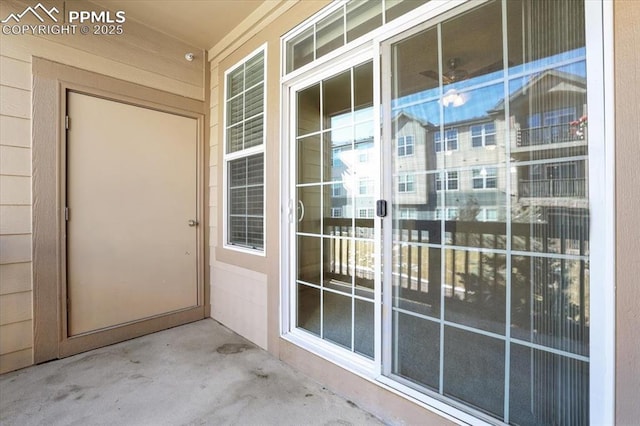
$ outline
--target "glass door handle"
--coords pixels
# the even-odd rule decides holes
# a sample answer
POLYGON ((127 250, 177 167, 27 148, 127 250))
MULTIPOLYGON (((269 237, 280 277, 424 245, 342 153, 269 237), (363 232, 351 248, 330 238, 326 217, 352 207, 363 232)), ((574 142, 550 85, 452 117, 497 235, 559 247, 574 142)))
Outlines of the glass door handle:
POLYGON ((304 218, 305 214, 305 210, 303 202, 300 200, 298 200, 298 208, 300 212, 298 220, 298 222, 302 222, 302 221, 304 218))

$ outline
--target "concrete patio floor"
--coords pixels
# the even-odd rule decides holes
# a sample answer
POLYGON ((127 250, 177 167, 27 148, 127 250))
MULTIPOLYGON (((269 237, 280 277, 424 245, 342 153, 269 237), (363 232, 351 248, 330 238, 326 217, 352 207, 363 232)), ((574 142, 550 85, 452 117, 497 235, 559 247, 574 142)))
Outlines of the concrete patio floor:
POLYGON ((211 319, 201 321, 66 358, 0 376, 0 425, 306 425, 359 425, 382 424, 378 419, 301 374, 211 319))

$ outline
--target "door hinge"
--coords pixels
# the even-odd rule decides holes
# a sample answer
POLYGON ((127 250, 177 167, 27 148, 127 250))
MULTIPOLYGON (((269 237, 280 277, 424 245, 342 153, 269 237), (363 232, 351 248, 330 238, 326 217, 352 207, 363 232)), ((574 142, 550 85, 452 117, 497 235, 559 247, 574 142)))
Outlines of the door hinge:
POLYGON ((65 129, 68 130, 69 130, 70 126, 70 118, 67 114, 67 116, 65 116, 65 129))
POLYGON ((69 208, 67 207, 65 207, 64 211, 65 221, 69 221, 69 208))

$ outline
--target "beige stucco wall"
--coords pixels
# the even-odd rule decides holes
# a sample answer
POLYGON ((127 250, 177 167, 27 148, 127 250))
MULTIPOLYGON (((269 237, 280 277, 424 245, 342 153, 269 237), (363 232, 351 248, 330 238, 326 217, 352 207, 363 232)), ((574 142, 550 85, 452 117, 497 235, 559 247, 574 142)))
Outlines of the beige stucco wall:
MULTIPOLYGON (((204 52, 128 19, 124 24, 124 34, 116 36, 71 36, 55 35, 39 37, 27 35, 0 35, 0 314, 0 374, 30 365, 33 361, 32 247, 32 179, 32 154, 31 150, 32 130, 32 57, 40 57, 199 100, 205 100, 204 79, 204 52), (196 61, 188 63, 183 58, 187 51, 196 52, 196 61)), ((0 3, 0 16, 4 17, 13 12, 20 12, 32 2, 4 0, 0 3)), ((75 2, 66 1, 66 9, 73 10, 75 2)), ((44 2, 48 5, 56 5, 62 10, 60 2, 44 2)), ((82 8, 93 7, 85 1, 82 8)))
POLYGON ((614 4, 614 55, 615 77, 616 175, 616 293, 616 424, 621 425, 637 425, 640 420, 640 405, 637 400, 640 392, 640 286, 637 281, 640 274, 640 262, 637 257, 640 252, 640 227, 638 223, 640 207, 640 101, 640 54, 637 49, 640 44, 640 2, 633 0, 617 0, 614 4))

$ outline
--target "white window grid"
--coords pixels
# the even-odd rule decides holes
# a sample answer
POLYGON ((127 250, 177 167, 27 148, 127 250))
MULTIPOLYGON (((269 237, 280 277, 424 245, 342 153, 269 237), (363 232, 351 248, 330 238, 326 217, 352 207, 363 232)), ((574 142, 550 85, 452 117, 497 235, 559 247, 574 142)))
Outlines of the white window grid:
POLYGON ((399 136, 397 139, 397 157, 406 157, 414 155, 415 139, 413 135, 406 135, 404 136, 399 136))
POLYGON ((477 147, 496 146, 496 128, 495 123, 491 122, 492 123, 486 123, 474 125, 470 126, 471 138, 472 143, 472 147, 477 147))
MULTIPOLYGON (((223 134, 224 154, 223 238, 225 248, 261 255, 265 254, 265 237, 264 182, 265 178, 264 149, 266 118, 266 68, 267 56, 266 45, 263 45, 224 72, 224 130, 223 134), (230 199, 232 191, 229 173, 231 164, 237 164, 241 159, 254 160, 260 157, 263 163, 261 182, 253 181, 242 186, 246 192, 246 213, 233 212, 230 199), (245 223, 244 241, 233 236, 238 230, 239 222, 245 223), (255 66, 262 62, 259 74, 248 74, 247 69, 255 66), (258 104, 255 98, 250 97, 252 104, 245 104, 246 96, 250 92, 258 95, 258 104), (258 202, 262 207, 261 214, 249 213, 258 202), (241 110, 241 115, 232 121, 233 113, 237 114, 241 110), (249 199, 256 196, 261 196, 263 200, 249 199), (241 88, 233 87, 241 81, 241 88), (253 77, 247 85, 247 76, 253 77), (238 135, 242 142, 238 145, 237 141, 238 135), (255 127, 255 123, 260 123, 260 127, 255 127), (230 136, 234 138, 233 146, 230 136)), ((236 193, 241 188, 236 184, 233 189, 236 193)))
POLYGON ((435 186, 437 191, 455 191, 459 190, 459 171, 445 171, 440 173, 436 174, 435 186), (442 185, 444 181, 444 186, 442 185))
POLYGON ((472 187, 474 190, 487 189, 497 189, 497 169, 494 167, 484 167, 482 168, 474 168, 472 171, 472 187))
POLYGON ((398 176, 398 193, 411 193, 415 192, 415 174, 402 174, 398 176))
POLYGON ((442 140, 441 133, 439 132, 434 133, 434 148, 436 152, 451 151, 457 151, 459 146, 458 141, 458 129, 446 129, 444 132, 445 138, 443 142, 442 140))

